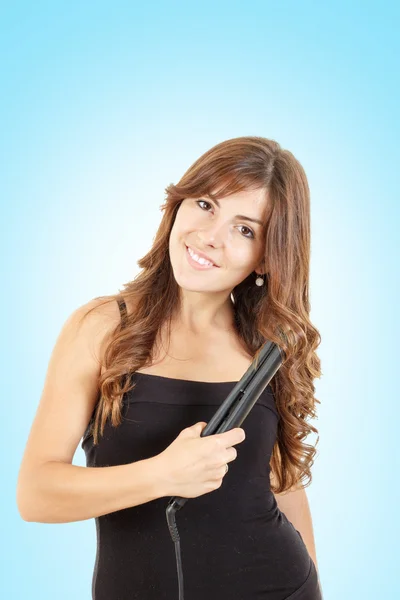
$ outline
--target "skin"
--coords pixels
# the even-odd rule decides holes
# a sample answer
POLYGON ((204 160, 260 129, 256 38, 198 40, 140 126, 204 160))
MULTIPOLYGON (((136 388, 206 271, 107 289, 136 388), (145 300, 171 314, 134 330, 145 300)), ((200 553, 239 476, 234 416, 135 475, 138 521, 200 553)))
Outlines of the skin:
POLYGON ((262 188, 257 190, 247 190, 219 199, 220 208, 205 195, 194 198, 186 198, 181 202, 171 233, 169 243, 170 258, 175 278, 181 289, 182 297, 182 308, 176 324, 193 333, 203 333, 218 330, 232 330, 234 310, 230 295, 233 289, 251 273, 263 274, 264 242, 261 225, 234 217, 239 214, 264 221, 264 215, 268 200, 266 190, 262 188), (194 270, 188 262, 186 255, 186 245, 195 247, 211 258, 220 267, 205 271, 194 270))

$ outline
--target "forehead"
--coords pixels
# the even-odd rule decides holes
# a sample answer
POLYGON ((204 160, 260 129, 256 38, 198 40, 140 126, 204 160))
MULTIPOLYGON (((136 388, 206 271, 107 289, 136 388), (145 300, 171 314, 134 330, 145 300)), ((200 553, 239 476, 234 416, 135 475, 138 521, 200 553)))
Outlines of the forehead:
POLYGON ((266 202, 267 196, 267 190, 264 188, 258 188, 256 189, 248 189, 235 192, 227 196, 221 197, 223 198, 218 198, 218 191, 214 190, 211 193, 215 195, 221 202, 236 202, 254 204, 262 204, 266 202))
MULTIPOLYGON (((260 188, 253 190, 245 190, 231 194, 221 198, 212 198, 207 194, 200 195, 197 197, 205 198, 213 202, 219 207, 229 208, 233 212, 241 213, 236 215, 236 216, 241 218, 248 217, 263 224, 265 223, 265 219, 267 214, 267 210, 269 206, 268 199, 268 191, 264 188, 260 188)), ((216 191, 211 193, 213 193, 217 195, 216 191)))

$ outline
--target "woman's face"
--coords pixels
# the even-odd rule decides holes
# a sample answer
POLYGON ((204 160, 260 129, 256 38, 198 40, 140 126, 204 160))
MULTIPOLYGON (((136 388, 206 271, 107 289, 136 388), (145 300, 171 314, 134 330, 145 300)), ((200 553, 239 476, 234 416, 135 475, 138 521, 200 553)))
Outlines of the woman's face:
POLYGON ((214 201, 203 195, 195 198, 185 198, 179 207, 169 240, 169 249, 172 267, 177 282, 181 287, 195 291, 214 291, 231 290, 256 269, 262 273, 265 244, 262 225, 265 221, 265 214, 267 206, 267 194, 265 188, 255 190, 238 192, 227 197, 214 201), (196 269, 190 261, 186 246, 207 256, 216 266, 205 269, 196 269), (244 218, 259 220, 261 224, 244 218))

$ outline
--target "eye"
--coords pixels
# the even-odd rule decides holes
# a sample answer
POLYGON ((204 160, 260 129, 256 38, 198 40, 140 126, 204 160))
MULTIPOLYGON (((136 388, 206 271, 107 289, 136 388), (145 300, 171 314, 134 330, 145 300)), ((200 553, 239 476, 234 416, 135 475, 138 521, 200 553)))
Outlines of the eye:
POLYGON ((248 230, 250 232, 251 236, 245 235, 244 236, 244 237, 248 237, 250 239, 254 239, 255 237, 254 233, 250 228, 246 226, 241 225, 238 227, 243 227, 243 228, 248 230))
MULTIPOLYGON (((209 205, 210 206, 212 205, 208 202, 204 200, 198 200, 195 202, 199 205, 201 204, 199 203, 204 203, 209 205)), ((202 210, 204 210, 203 208, 202 210)))
MULTIPOLYGON (((250 239, 255 239, 255 235, 253 231, 249 227, 242 225, 238 226, 245 229, 247 229, 250 233, 252 235, 243 235, 243 237, 250 239)), ((196 202, 200 207, 201 209, 200 203, 204 203, 210 206, 212 206, 208 201, 202 200, 197 200, 196 202)), ((206 210, 206 212, 208 212, 207 209, 203 209, 202 207, 202 210, 206 210)))

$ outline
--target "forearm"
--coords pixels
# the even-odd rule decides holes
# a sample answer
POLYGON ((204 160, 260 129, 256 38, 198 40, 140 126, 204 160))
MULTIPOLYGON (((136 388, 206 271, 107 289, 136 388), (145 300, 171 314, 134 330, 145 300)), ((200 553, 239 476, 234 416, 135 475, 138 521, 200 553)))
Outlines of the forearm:
POLYGON ((311 513, 305 489, 300 489, 295 491, 291 491, 283 495, 275 495, 276 500, 279 508, 293 525, 300 533, 306 546, 308 551, 318 571, 317 560, 311 513))
POLYGON ((45 463, 32 473, 30 481, 18 489, 18 508, 23 519, 27 521, 46 523, 64 523, 85 520, 148 502, 163 496, 156 458, 151 458, 128 464, 109 467, 82 467, 55 461, 45 463))

